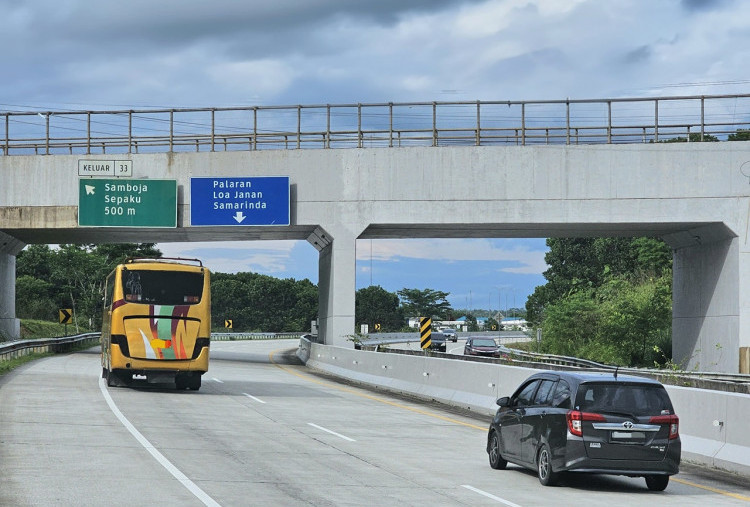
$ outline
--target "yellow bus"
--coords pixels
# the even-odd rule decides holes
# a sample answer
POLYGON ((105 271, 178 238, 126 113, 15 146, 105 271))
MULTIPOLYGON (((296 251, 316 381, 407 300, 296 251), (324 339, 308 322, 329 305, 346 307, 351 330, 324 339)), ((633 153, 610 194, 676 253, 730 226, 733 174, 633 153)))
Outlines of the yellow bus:
POLYGON ((198 390, 201 385, 201 377, 208 369, 211 322, 210 271, 197 259, 167 258, 132 258, 117 266, 107 277, 104 302, 101 347, 102 376, 109 386, 128 386, 135 380, 145 379, 149 383, 175 382, 176 388, 198 390))

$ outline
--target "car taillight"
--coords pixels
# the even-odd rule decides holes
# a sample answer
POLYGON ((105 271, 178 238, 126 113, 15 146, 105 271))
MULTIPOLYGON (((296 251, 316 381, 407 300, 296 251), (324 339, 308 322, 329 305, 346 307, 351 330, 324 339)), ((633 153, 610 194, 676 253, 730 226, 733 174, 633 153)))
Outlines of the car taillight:
POLYGON ((650 419, 650 423, 655 424, 668 424, 669 428, 669 439, 676 439, 679 435, 679 419, 677 415, 662 415, 658 416, 652 416, 650 419))
POLYGON ((580 411, 574 410, 568 412, 566 417, 570 433, 576 436, 582 436, 582 422, 587 421, 606 422, 605 416, 595 413, 582 412, 580 411))

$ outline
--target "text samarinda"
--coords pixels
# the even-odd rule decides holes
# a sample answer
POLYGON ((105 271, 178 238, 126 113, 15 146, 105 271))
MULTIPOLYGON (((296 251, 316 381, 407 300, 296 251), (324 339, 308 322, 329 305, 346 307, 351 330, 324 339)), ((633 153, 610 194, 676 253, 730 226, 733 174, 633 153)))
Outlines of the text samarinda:
POLYGON ((213 209, 218 210, 243 210, 262 209, 266 209, 267 205, 265 201, 258 201, 254 202, 244 201, 239 202, 213 202, 213 209))

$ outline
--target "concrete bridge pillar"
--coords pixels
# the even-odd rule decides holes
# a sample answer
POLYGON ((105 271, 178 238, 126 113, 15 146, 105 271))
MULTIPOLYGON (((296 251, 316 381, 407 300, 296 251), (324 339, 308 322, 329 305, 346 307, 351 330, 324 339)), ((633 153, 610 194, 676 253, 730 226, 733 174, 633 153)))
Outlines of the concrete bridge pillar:
POLYGON ((356 254, 356 240, 362 229, 354 231, 344 226, 320 228, 319 226, 307 240, 319 250, 319 314, 318 330, 319 336, 325 344, 346 347, 353 347, 350 337, 355 333, 356 254))
POLYGON ((674 362, 688 370, 701 371, 750 373, 743 370, 741 355, 750 347, 750 322, 741 322, 740 302, 748 300, 746 287, 750 284, 750 265, 743 269, 742 262, 750 263, 750 255, 740 255, 740 239, 722 223, 691 230, 665 239, 674 248, 673 263, 673 318, 672 341, 674 362), (741 276, 742 271, 746 273, 744 283, 741 276))
POLYGON ((16 255, 26 246, 22 242, 6 234, 0 232, 0 342, 4 339, 11 340, 16 340, 20 339, 20 321, 16 318, 15 309, 15 301, 16 255))

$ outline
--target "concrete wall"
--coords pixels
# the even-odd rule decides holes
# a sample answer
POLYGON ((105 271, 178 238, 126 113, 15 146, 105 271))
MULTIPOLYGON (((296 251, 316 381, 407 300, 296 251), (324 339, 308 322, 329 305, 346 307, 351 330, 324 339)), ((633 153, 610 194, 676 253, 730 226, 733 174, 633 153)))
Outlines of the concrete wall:
MULTIPOLYGON (((320 331, 327 344, 344 345, 354 329, 356 239, 431 237, 448 238, 477 237, 662 236, 675 251, 674 346, 689 368, 738 372, 742 353, 750 358, 750 251, 748 240, 750 185, 739 167, 750 159, 750 142, 639 144, 635 145, 445 147, 136 154, 116 155, 133 162, 133 178, 176 178, 178 186, 178 228, 172 229, 80 228, 77 224, 79 158, 112 160, 113 155, 0 156, 0 231, 22 243, 135 241, 150 242, 283 239, 308 239, 312 244, 325 232, 328 239, 319 245, 321 298, 320 331), (274 176, 289 175, 292 188, 292 224, 287 227, 192 227, 190 221, 190 177, 274 176)), ((8 258, 1 267, 7 280, 11 264, 8 258)), ((14 290, 5 288, 4 298, 14 290)))
POLYGON ((15 301, 15 289, 16 257, 17 253, 21 251, 24 246, 22 242, 10 236, 0 232, 0 341, 4 338, 11 339, 20 339, 20 321, 16 318, 15 301))
MULTIPOLYGON (((407 393, 490 416, 496 412, 496 398, 511 395, 522 381, 537 370, 528 368, 430 357, 369 352, 319 344, 301 339, 297 355, 309 367, 328 372, 347 379, 401 393, 407 393)), ((747 430, 747 422, 750 418, 750 395, 672 386, 666 386, 680 420, 680 432, 682 443, 682 458, 750 476, 750 434, 747 430)))

